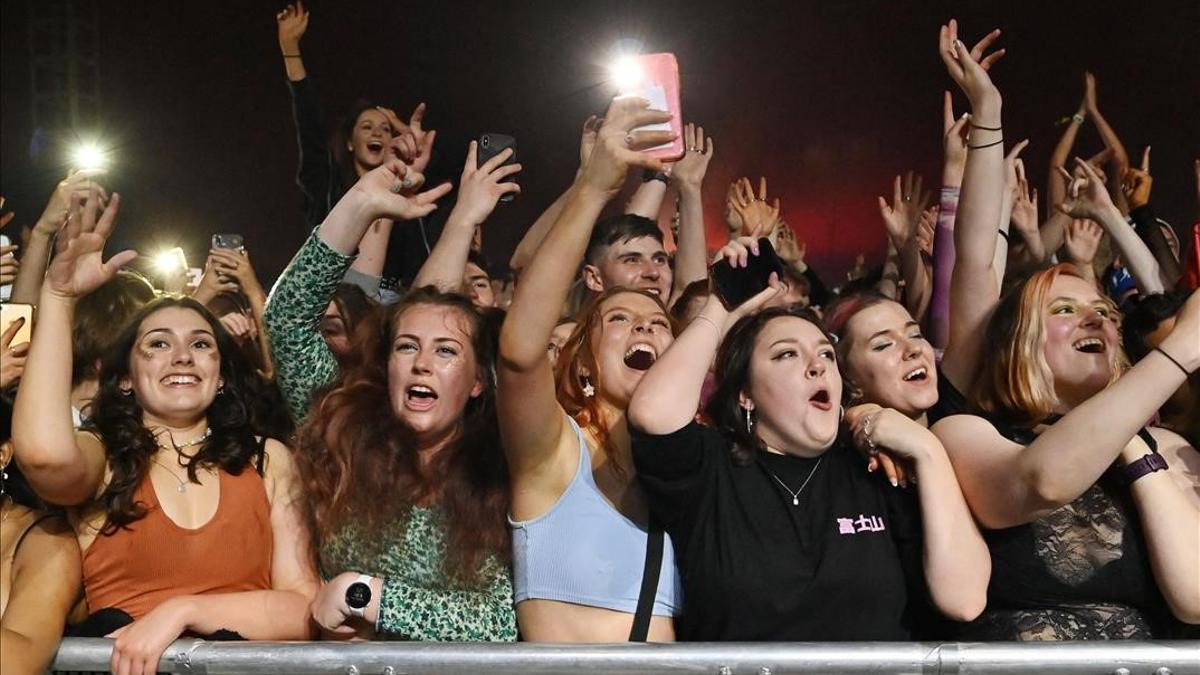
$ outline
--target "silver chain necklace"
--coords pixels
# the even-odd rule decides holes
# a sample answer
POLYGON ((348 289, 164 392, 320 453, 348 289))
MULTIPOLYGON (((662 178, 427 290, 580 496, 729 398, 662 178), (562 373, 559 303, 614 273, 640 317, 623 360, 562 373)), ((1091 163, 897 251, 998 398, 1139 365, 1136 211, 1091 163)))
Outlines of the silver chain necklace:
POLYGON ((792 498, 792 502, 793 506, 799 506, 799 496, 810 482, 823 459, 823 456, 819 458, 808 476, 797 490, 793 491, 772 471, 764 465, 762 465, 767 472, 792 498))

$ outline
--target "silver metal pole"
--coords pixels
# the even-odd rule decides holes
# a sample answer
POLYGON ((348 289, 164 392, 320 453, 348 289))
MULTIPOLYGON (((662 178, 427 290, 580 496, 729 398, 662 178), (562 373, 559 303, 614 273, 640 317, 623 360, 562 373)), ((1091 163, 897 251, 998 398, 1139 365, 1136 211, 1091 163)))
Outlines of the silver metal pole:
MULTIPOLYGON (((159 671, 203 675, 252 675, 286 673, 301 675, 396 675, 402 673, 514 675, 561 673, 671 675, 682 673, 711 673, 715 675, 780 675, 784 673, 848 674, 852 673, 955 674, 965 675, 1035 673, 1042 675, 1200 675, 1200 641, 1024 643, 700 643, 592 645, 537 644, 356 642, 352 643, 288 643, 179 641, 166 650, 159 671)), ((107 671, 112 642, 104 639, 68 639, 60 646, 53 671, 107 671)))

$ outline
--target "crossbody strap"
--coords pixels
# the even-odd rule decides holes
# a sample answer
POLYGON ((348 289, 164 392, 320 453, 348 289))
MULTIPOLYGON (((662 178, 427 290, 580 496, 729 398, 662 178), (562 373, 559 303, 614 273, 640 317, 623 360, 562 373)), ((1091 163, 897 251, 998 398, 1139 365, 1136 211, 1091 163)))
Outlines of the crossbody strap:
POLYGON ((665 532, 659 527, 651 525, 649 529, 648 536, 644 571, 635 615, 629 638, 629 642, 646 642, 662 565, 665 532))

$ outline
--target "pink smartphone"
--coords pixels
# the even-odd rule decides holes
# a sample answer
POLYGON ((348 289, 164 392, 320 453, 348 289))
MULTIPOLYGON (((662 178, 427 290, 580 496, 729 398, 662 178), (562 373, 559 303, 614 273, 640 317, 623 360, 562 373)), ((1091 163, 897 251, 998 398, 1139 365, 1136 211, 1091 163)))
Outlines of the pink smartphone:
POLYGON ((640 127, 635 130, 670 131, 676 136, 672 142, 644 150, 649 154, 666 161, 680 160, 685 151, 684 144, 679 71, 675 55, 670 53, 659 53, 625 57, 620 66, 619 96, 639 96, 650 101, 650 108, 671 113, 670 122, 640 127))

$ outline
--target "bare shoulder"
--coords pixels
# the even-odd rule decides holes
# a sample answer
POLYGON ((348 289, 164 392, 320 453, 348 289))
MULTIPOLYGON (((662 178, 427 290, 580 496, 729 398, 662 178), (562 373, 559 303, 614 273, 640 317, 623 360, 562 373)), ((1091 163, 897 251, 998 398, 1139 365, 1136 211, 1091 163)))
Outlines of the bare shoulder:
POLYGON ((939 421, 931 427, 931 431, 941 440, 950 456, 959 455, 975 454, 980 451, 1007 448, 1017 448, 1022 447, 1002 436, 992 423, 978 415, 960 414, 947 417, 939 421))
POLYGON ((279 440, 272 438, 267 438, 264 444, 264 470, 263 475, 270 501, 274 504, 277 496, 281 493, 281 488, 290 492, 296 480, 296 470, 291 449, 279 440))
POLYGON ((55 574, 80 575, 80 551, 75 532, 65 517, 54 516, 41 519, 26 532, 15 554, 14 561, 16 569, 24 569, 28 563, 29 569, 37 569, 40 573, 55 574))

